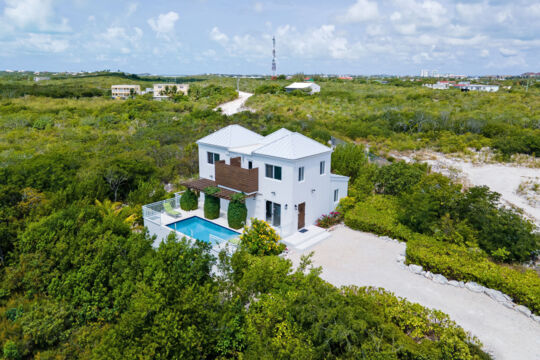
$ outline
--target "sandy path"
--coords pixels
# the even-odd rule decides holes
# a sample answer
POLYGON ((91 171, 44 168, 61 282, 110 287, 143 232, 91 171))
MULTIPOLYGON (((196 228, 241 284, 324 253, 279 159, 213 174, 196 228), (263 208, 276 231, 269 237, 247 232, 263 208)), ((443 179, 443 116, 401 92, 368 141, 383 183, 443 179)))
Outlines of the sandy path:
MULTIPOLYGON (((323 267, 322 278, 337 286, 350 285, 381 287, 409 300, 430 308, 442 310, 467 331, 478 337, 484 345, 484 349, 498 359, 540 360, 540 325, 529 318, 496 302, 486 295, 475 293, 463 288, 458 288, 448 285, 441 285, 401 268, 396 261, 397 256, 404 251, 405 244, 385 241, 372 234, 355 231, 345 227, 340 227, 333 232, 331 237, 312 248, 314 265, 323 267)), ((291 252, 288 257, 297 265, 301 254, 291 252)))
POLYGON ((227 115, 231 115, 239 112, 248 110, 250 110, 244 107, 246 100, 254 94, 250 93, 239 91, 239 95, 238 99, 219 105, 216 109, 221 109, 223 114, 227 115))

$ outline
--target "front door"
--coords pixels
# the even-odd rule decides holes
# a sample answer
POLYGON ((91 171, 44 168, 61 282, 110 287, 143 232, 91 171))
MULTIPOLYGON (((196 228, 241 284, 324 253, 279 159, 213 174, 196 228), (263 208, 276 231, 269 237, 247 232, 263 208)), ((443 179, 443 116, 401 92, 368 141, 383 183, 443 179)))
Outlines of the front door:
POLYGON ((298 229, 301 229, 305 227, 305 201, 304 203, 300 203, 298 206, 298 229))

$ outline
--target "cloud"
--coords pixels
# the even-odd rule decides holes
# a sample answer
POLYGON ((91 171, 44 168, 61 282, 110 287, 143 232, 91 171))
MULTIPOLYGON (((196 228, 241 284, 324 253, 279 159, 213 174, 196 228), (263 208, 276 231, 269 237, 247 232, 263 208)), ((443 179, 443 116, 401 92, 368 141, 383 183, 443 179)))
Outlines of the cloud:
POLYGON ((505 57, 509 57, 517 55, 518 53, 516 50, 507 48, 499 48, 499 51, 501 55, 505 57))
POLYGON ((210 34, 210 38, 214 41, 218 42, 219 44, 223 45, 227 44, 229 40, 228 36, 220 31, 218 27, 214 27, 211 31, 210 34))
MULTIPOLYGON (((278 52, 282 56, 302 58, 322 58, 345 59, 358 58, 359 53, 362 49, 361 45, 357 43, 351 44, 344 35, 337 32, 335 25, 331 24, 309 29, 302 32, 298 31, 295 27, 287 24, 279 27, 274 31, 277 39, 278 52)), ((271 35, 267 34, 256 37, 250 34, 230 36, 222 32, 215 26, 210 33, 210 38, 218 43, 232 56, 245 56, 249 58, 254 58, 269 57, 271 53, 271 35)))
POLYGON ((175 11, 171 11, 165 14, 160 14, 157 18, 152 18, 148 19, 148 23, 154 32, 156 32, 156 36, 169 40, 175 28, 175 22, 179 19, 179 15, 175 11))
POLYGON ((378 7, 377 2, 371 2, 368 0, 357 0, 354 4, 347 9, 346 13, 338 17, 338 21, 345 23, 355 23, 376 20, 379 16, 378 7))
POLYGON ((54 37, 49 34, 31 33, 26 38, 19 40, 21 46, 29 50, 36 50, 42 52, 61 53, 68 49, 69 45, 69 41, 64 39, 59 39, 54 37))
POLYGON ((52 0, 5 0, 6 6, 4 9, 4 20, 19 29, 29 30, 35 32, 67 32, 71 30, 67 19, 63 18, 59 21, 55 21, 55 13, 52 4, 52 0))

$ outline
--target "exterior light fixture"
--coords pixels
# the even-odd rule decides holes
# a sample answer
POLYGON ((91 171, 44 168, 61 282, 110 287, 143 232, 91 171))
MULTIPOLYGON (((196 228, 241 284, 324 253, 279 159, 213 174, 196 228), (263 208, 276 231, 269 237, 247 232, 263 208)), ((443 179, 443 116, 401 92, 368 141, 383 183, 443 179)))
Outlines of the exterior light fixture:
POLYGON ((295 205, 295 211, 299 210, 298 209, 298 205, 295 205))
POLYGON ((271 193, 274 197, 276 194, 273 190, 271 193))
POLYGON ((289 209, 288 208, 288 204, 285 204, 285 210, 289 209))
POLYGON ((311 192, 312 194, 315 193, 316 189, 311 189, 311 192))

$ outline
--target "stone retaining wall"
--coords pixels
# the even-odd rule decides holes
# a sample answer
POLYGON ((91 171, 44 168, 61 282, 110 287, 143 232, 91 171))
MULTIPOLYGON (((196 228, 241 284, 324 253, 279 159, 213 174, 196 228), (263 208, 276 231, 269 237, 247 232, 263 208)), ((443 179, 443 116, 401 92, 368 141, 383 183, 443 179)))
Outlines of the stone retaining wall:
MULTIPOLYGON (((513 309, 539 323, 540 323, 540 316, 533 314, 531 310, 522 305, 515 304, 510 296, 501 292, 501 291, 485 287, 475 282, 467 282, 465 283, 461 281, 449 280, 441 274, 434 274, 429 271, 425 271, 422 266, 414 264, 406 265, 406 250, 395 259, 400 265, 401 268, 428 279, 443 285, 447 285, 466 289, 473 292, 479 293, 483 293, 508 308, 513 309)), ((387 241, 399 243, 399 241, 386 236, 379 236, 380 239, 387 241)))

